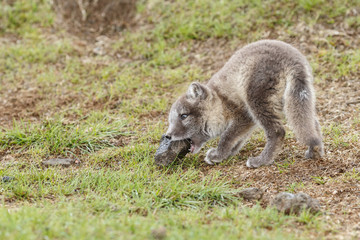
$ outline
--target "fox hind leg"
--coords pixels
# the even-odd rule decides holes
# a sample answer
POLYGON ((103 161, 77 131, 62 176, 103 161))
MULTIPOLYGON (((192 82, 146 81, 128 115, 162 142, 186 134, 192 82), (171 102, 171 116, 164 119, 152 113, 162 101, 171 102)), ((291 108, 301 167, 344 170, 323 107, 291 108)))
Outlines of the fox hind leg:
POLYGON ((266 144, 264 149, 259 156, 249 158, 246 165, 251 168, 256 168, 265 165, 269 165, 273 163, 276 156, 278 152, 281 148, 285 135, 285 130, 281 121, 281 119, 275 107, 274 109, 274 103, 265 98, 257 97, 251 99, 254 100, 249 102, 249 109, 256 120, 265 131, 266 139, 266 144))

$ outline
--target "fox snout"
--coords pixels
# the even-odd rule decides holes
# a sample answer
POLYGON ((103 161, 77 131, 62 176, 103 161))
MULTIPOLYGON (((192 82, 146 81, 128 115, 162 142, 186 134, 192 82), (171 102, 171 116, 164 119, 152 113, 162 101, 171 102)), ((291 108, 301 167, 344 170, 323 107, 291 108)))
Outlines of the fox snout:
POLYGON ((179 134, 177 130, 173 128, 169 128, 167 132, 165 133, 165 137, 170 140, 180 140, 185 138, 181 137, 184 135, 180 134, 179 134))
POLYGON ((171 140, 172 136, 174 135, 173 131, 169 126, 169 128, 165 134, 165 137, 170 140, 171 140))

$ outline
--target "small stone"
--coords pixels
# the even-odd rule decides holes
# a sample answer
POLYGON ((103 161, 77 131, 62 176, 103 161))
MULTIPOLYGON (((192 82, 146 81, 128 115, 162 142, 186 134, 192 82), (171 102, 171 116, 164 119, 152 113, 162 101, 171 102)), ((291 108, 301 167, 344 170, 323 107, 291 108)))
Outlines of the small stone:
POLYGON ((176 159, 182 159, 191 150, 189 150, 191 146, 190 141, 186 140, 173 141, 165 136, 166 135, 162 135, 160 142, 160 145, 155 154, 155 164, 159 166, 166 166, 170 164, 176 159))
POLYGON ((152 236, 156 239, 161 240, 165 238, 167 234, 167 229, 163 226, 156 228, 151 231, 152 236))
POLYGON ((10 182, 14 180, 15 178, 11 176, 5 176, 3 177, 2 178, 2 182, 10 182))
POLYGON ((295 214, 299 214, 303 209, 307 209, 311 211, 309 212, 315 213, 320 211, 320 204, 318 200, 312 198, 308 195, 304 193, 293 194, 291 193, 283 192, 278 194, 274 197, 274 198, 271 203, 271 205, 276 207, 278 211, 283 212, 286 214, 294 213, 295 214))
POLYGON ((251 187, 253 188, 247 188, 242 190, 237 194, 241 197, 246 200, 259 200, 263 197, 264 191, 262 189, 251 187))
POLYGON ((55 159, 50 159, 42 162, 43 165, 46 166, 61 166, 68 167, 73 164, 76 164, 78 160, 71 159, 67 158, 53 158, 55 159))

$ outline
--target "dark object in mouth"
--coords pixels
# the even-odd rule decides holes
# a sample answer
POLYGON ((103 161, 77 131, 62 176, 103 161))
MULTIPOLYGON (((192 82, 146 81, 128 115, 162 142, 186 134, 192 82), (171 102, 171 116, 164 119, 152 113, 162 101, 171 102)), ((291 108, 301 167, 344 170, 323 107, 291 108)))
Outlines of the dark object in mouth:
POLYGON ((174 141, 164 135, 163 134, 160 141, 160 145, 155 154, 155 164, 159 166, 166 166, 170 164, 176 159, 182 159, 190 150, 191 145, 191 141, 186 139, 182 140, 174 141))

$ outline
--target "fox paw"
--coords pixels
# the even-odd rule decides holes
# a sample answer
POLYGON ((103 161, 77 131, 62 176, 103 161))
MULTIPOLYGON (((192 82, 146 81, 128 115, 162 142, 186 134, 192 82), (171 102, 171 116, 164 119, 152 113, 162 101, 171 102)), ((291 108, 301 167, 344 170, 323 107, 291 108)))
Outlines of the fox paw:
POLYGON ((222 161, 223 159, 219 156, 218 151, 217 149, 213 148, 209 150, 208 150, 205 158, 205 162, 210 165, 213 165, 214 163, 218 163, 222 161))
POLYGON ((246 165, 247 167, 252 168, 257 168, 261 166, 270 165, 274 162, 272 161, 267 161, 267 159, 265 159, 261 156, 256 156, 258 157, 251 157, 247 160, 246 165))

